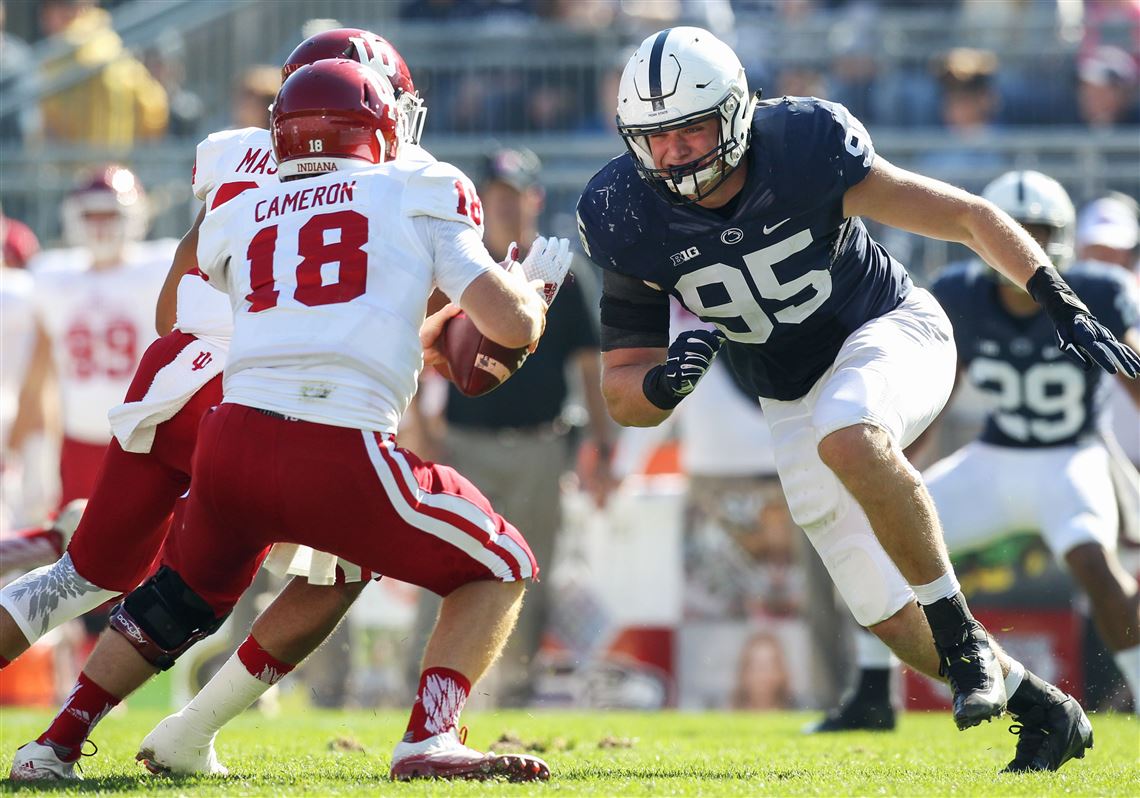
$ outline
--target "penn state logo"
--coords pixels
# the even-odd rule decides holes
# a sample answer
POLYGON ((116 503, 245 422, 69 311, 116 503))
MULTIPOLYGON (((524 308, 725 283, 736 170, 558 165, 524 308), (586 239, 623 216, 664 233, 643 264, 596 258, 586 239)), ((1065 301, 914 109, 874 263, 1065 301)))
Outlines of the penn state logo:
POLYGON ((721 234, 720 238, 723 243, 727 245, 733 245, 738 243, 743 239, 744 235, 743 231, 738 228, 728 228, 721 234))

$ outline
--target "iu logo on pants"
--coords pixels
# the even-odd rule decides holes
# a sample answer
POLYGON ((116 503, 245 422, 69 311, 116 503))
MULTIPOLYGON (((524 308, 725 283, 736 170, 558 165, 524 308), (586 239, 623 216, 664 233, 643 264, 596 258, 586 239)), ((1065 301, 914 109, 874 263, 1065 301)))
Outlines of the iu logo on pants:
POLYGON ((213 360, 212 353, 203 351, 199 353, 193 361, 192 370, 196 371, 202 369, 213 360))

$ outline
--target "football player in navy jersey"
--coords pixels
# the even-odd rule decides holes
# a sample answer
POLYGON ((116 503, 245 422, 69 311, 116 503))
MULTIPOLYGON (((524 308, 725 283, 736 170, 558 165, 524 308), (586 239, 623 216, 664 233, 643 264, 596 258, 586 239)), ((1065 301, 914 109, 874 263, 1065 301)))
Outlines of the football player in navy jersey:
POLYGON ((947 185, 904 171, 876 156, 867 131, 841 106, 809 97, 760 102, 749 93, 741 63, 731 49, 703 29, 680 27, 658 32, 644 41, 625 67, 618 92, 617 126, 629 150, 593 176, 578 204, 583 248, 606 273, 601 308, 605 397, 614 420, 629 426, 656 426, 695 387, 722 345, 736 378, 758 396, 773 435, 778 469, 792 515, 810 537, 859 623, 870 628, 910 666, 951 683, 956 724, 966 729, 1009 710, 1018 718, 1023 748, 1008 769, 1055 769, 1092 744, 1091 726, 1077 703, 1006 656, 969 612, 949 562, 934 506, 924 483, 901 453, 941 411, 953 384, 956 358, 950 322, 931 295, 913 286, 903 267, 869 236, 860 216, 912 232, 966 244, 1042 304, 1057 327, 1061 348, 1084 364, 1137 375, 1140 359, 1105 330, 1064 282, 1037 243, 993 204, 947 185), (718 330, 686 332, 668 341, 668 295, 718 330))
MULTIPOLYGON (((1089 597, 1094 620, 1135 697, 1140 697, 1140 597, 1136 583, 1119 564, 1115 552, 1120 521, 1107 450, 1100 434, 1110 380, 1102 370, 1084 371, 1059 355, 1053 325, 1029 295, 976 260, 947 267, 931 289, 953 322, 960 372, 995 403, 979 438, 931 467, 924 475, 942 522, 948 548, 954 553, 980 547, 1019 530, 1035 529, 1089 597)), ((1074 206, 1063 187, 1053 179, 1032 170, 1005 173, 988 185, 982 195, 1018 221, 1041 245, 1106 327, 1135 348, 1140 315, 1135 288, 1126 271, 1092 260, 1067 268, 1073 257, 1074 206)), ((822 731, 894 727, 894 715, 889 699, 890 654, 868 635, 857 645, 861 668, 855 690, 815 730, 822 731)), ((1134 403, 1140 405, 1140 381, 1121 380, 1134 403)))

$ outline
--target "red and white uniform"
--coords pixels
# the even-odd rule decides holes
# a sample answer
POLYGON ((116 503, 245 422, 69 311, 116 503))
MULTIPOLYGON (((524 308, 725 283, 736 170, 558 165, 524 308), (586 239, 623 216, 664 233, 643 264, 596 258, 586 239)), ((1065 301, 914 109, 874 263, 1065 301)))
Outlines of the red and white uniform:
POLYGON ((20 454, 8 451, 9 433, 17 412, 19 395, 35 339, 35 319, 32 299, 33 279, 25 270, 0 265, 0 448, 0 534, 32 520, 25 517, 23 502, 12 500, 21 495, 20 469, 12 467, 8 456, 20 454))
MULTIPOLYGON (((228 298, 213 290, 196 271, 183 278, 178 287, 176 330, 153 343, 146 351, 128 390, 121 392, 108 416, 114 436, 91 500, 68 550, 78 573, 98 586, 126 592, 134 588, 150 572, 166 537, 171 511, 189 488, 191 463, 201 417, 221 400, 221 379, 232 331, 232 312, 228 298), (121 501, 123 485, 131 485, 132 502, 121 501)), ((267 130, 250 129, 213 134, 198 146, 193 189, 203 199, 221 198, 224 191, 233 196, 241 190, 278 183, 267 130), (252 166, 243 158, 251 148, 258 153, 252 166), (264 151, 269 151, 269 162, 258 169, 264 151)), ((153 300, 145 309, 153 319, 153 300)))
POLYGON ((397 160, 379 166, 328 174, 245 193, 208 213, 199 233, 198 266, 214 286, 227 292, 235 311, 235 331, 225 378, 225 403, 203 421, 184 531, 171 537, 167 562, 220 613, 227 610, 247 586, 270 544, 281 540, 333 552, 368 569, 445 594, 475 579, 521 580, 536 575, 537 567, 522 535, 497 514, 473 485, 451 469, 422 461, 396 446, 393 435, 414 392, 423 357, 418 334, 433 287, 457 301, 471 281, 497 266, 481 242, 481 207, 469 181, 454 166, 397 160), (220 560, 234 567, 217 569, 220 560))
POLYGON ((128 245, 124 262, 112 268, 94 270, 89 253, 81 249, 53 250, 42 253, 28 265, 35 279, 33 298, 37 319, 50 339, 61 392, 63 439, 61 454, 61 503, 88 497, 111 436, 106 413, 123 398, 147 345, 155 339, 153 320, 154 308, 177 242, 167 239, 128 245))

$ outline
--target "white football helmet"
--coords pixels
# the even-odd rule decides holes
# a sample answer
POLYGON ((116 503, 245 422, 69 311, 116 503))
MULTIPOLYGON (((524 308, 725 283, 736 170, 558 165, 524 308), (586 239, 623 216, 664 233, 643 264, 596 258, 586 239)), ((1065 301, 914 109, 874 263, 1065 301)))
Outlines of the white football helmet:
POLYGON ((618 91, 617 127, 632 155, 639 174, 671 202, 695 202, 713 192, 739 164, 748 146, 755 101, 749 93, 743 65, 730 47, 702 28, 677 26, 646 37, 623 70, 618 91), (719 144, 690 163, 664 168, 656 167, 648 142, 648 135, 677 128, 712 117, 718 118, 720 130, 719 144))
POLYGON ((130 170, 118 164, 110 164, 85 173, 61 203, 61 216, 63 237, 68 246, 87 248, 98 262, 121 256, 124 247, 129 243, 142 240, 145 235, 148 219, 146 196, 141 184, 130 170))
POLYGON ((1064 270, 1073 260, 1074 248, 1075 208, 1067 192, 1059 182, 1040 172, 1028 170, 1015 170, 1003 174, 987 185, 981 195, 1023 225, 1042 225, 1051 228, 1051 233, 1044 249, 1057 269, 1064 270))

